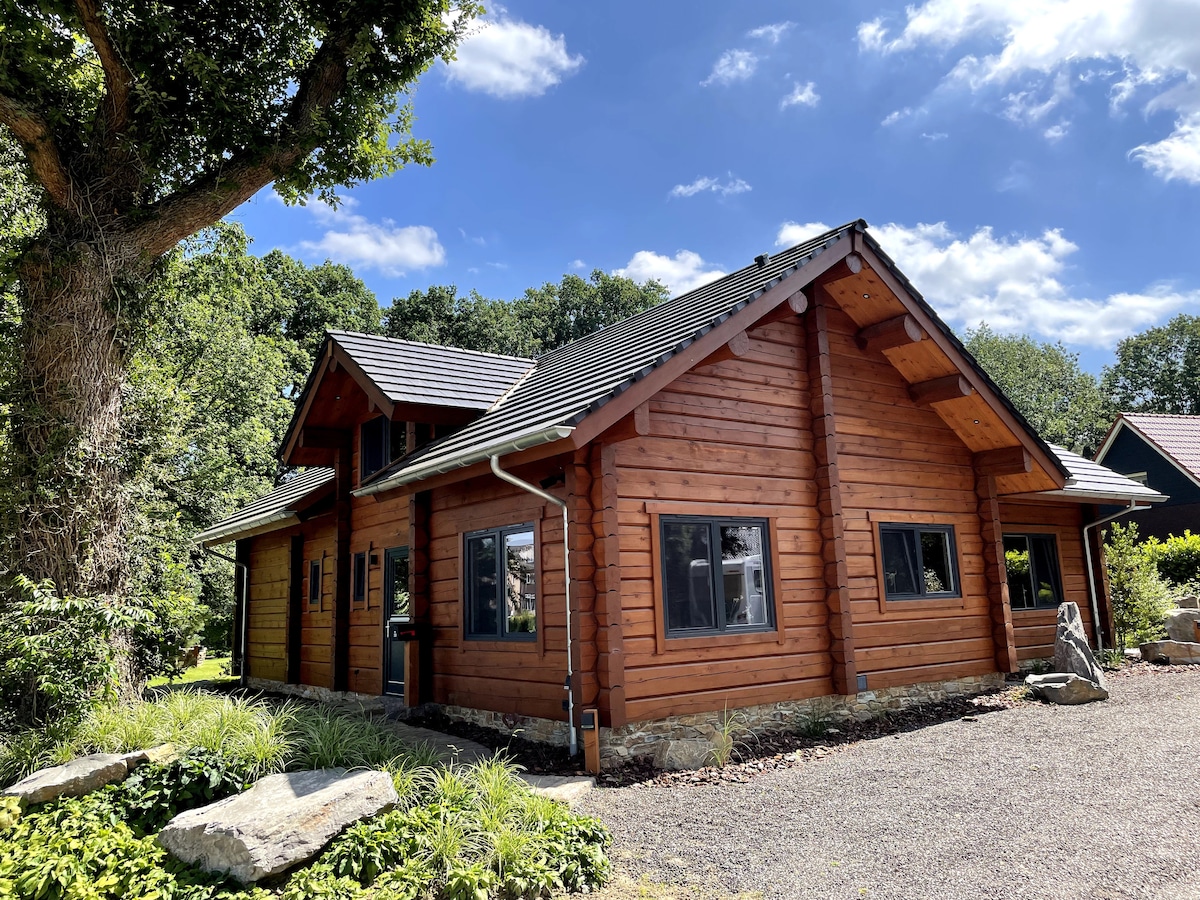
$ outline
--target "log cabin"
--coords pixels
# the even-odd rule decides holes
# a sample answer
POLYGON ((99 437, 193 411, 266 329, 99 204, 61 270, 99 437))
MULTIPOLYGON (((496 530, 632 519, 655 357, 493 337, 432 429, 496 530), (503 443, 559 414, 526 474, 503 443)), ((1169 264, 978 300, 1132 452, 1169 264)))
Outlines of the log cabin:
POLYGON ((1100 504, 1130 505, 1163 499, 1156 492, 1039 438, 858 220, 797 245, 534 360, 473 352, 345 332, 329 332, 279 453, 300 475, 198 537, 207 547, 236 543, 238 616, 235 652, 248 685, 316 696, 389 697, 396 708, 434 704, 450 716, 574 747, 581 722, 607 765, 700 734, 735 709, 754 727, 780 726, 820 701, 849 716, 996 685, 1025 661, 1051 656, 1057 605, 1077 601, 1092 639, 1104 639, 1110 616, 1095 521, 1100 504))

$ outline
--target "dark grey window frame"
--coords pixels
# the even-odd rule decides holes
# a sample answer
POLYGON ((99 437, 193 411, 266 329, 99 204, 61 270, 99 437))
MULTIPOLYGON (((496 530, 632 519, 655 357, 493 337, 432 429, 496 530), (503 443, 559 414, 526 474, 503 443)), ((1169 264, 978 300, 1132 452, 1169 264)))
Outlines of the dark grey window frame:
POLYGON ((308 602, 310 607, 319 607, 322 599, 322 579, 323 575, 322 568, 322 560, 319 559, 309 560, 309 573, 308 602))
POLYGON ((367 583, 369 576, 369 567, 367 561, 367 554, 364 550, 354 554, 352 558, 352 603, 366 603, 368 591, 367 583))
POLYGON ((906 592, 894 592, 888 590, 885 577, 882 586, 886 601, 962 599, 961 575, 958 559, 955 529, 953 525, 925 523, 880 523, 878 531, 881 572, 886 573, 887 569, 886 560, 881 557, 886 551, 884 535, 889 532, 901 532, 916 533, 917 573, 921 583, 922 590, 916 593, 906 592), (925 570, 920 533, 935 533, 948 535, 949 563, 953 580, 953 591, 928 592, 925 588, 925 570))
POLYGON ((1065 599, 1062 580, 1062 575, 1056 534, 1044 532, 1005 532, 1002 536, 1004 541, 1014 538, 1045 540, 1049 541, 1053 566, 1052 579, 1043 579, 1037 565, 1036 558, 1030 545, 1029 550, 1029 559, 1030 573, 1035 601, 1033 606, 1012 606, 1012 592, 1010 584, 1010 608, 1017 610, 1057 609, 1065 599), (1058 597, 1052 603, 1038 602, 1038 594, 1037 585, 1043 581, 1047 581, 1058 597))
POLYGON ((521 643, 537 641, 537 629, 541 627, 540 617, 540 581, 537 570, 539 554, 534 546, 535 586, 534 612, 535 630, 531 632, 507 632, 508 616, 501 614, 501 606, 503 578, 504 541, 506 536, 513 533, 530 532, 536 544, 539 533, 532 522, 527 522, 464 533, 462 542, 463 588, 463 632, 465 639, 472 641, 509 641, 521 643), (494 574, 497 606, 496 617, 496 630, 489 632, 473 631, 475 592, 475 573, 470 550, 471 541, 491 536, 495 539, 496 552, 495 556, 496 570, 494 574))
MULTIPOLYGON (((716 636, 726 634, 767 633, 777 631, 776 602, 772 563, 770 522, 767 518, 750 517, 677 515, 660 515, 658 524, 660 549, 659 569, 663 580, 660 592, 665 636, 669 639, 674 638, 716 636), (763 625, 727 625, 724 616, 717 613, 725 606, 724 578, 711 578, 713 588, 712 607, 715 628, 672 627, 665 578, 666 528, 673 523, 700 525, 707 524, 710 530, 709 546, 710 554, 720 554, 720 527, 725 526, 741 527, 750 526, 762 527, 763 533, 762 563, 764 602, 768 622, 763 625)), ((718 571, 720 560, 709 558, 710 571, 718 571)))

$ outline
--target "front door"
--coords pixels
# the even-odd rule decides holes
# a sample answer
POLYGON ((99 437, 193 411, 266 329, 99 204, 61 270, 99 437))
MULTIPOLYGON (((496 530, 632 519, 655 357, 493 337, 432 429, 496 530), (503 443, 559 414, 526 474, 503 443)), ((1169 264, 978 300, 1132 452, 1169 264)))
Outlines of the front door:
POLYGON ((411 627, 411 609, 409 597, 409 555, 407 547, 390 548, 385 552, 384 585, 385 602, 384 615, 384 654, 385 694, 404 696, 406 640, 401 636, 407 634, 411 627))

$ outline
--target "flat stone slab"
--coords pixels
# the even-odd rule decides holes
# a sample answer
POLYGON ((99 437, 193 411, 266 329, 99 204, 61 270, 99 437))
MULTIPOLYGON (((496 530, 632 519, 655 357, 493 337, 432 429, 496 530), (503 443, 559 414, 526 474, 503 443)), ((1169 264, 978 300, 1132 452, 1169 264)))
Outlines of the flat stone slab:
POLYGON ((1110 697, 1108 690, 1074 673, 1051 673, 1043 675, 1030 675, 1025 679, 1025 683, 1035 695, 1049 702, 1061 705, 1076 705, 1099 700, 1106 700, 1110 697))
POLYGON ((126 755, 100 753, 81 757, 64 764, 40 770, 4 789, 3 796, 17 796, 23 805, 43 803, 63 797, 76 797, 85 795, 108 784, 124 780, 131 767, 126 755))
POLYGON ((1185 642, 1166 640, 1142 644, 1140 649, 1143 660, 1150 662, 1163 662, 1171 664, 1195 664, 1200 665, 1200 642, 1185 642))
POLYGON ((251 883, 280 873, 317 855, 344 827, 392 808, 398 800, 392 779, 386 772, 334 768, 266 776, 244 793, 175 816, 159 834, 156 840, 178 859, 210 872, 226 874, 244 883, 251 883))
POLYGON ((522 774, 520 777, 527 783, 534 792, 560 802, 570 805, 592 790, 596 783, 595 778, 588 776, 563 776, 522 774))
POLYGON ((446 765, 455 764, 468 765, 490 758, 494 755, 493 751, 474 741, 411 725, 397 721, 392 721, 387 724, 401 740, 413 745, 424 744, 434 749, 437 754, 438 761, 446 765))
POLYGON ((1168 640, 1181 643, 1194 643, 1200 641, 1200 609, 1189 609, 1179 608, 1170 611, 1165 615, 1164 623, 1168 640))

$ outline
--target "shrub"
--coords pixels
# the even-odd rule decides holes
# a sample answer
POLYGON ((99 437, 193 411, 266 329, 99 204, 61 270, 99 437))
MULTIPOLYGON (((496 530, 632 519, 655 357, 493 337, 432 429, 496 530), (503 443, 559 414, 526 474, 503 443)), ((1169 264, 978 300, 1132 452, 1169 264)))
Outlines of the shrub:
POLYGON ((1162 542, 1152 538, 1146 543, 1146 551, 1155 564, 1159 575, 1162 579, 1178 586, 1200 586, 1200 534, 1193 534, 1190 530, 1186 530, 1182 536, 1172 535, 1162 542))
POLYGON ((1115 522, 1105 532, 1105 553, 1111 593, 1116 641, 1120 649, 1157 639, 1163 634, 1163 617, 1170 605, 1169 592, 1159 576, 1153 560, 1143 545, 1137 543, 1137 528, 1135 522, 1123 527, 1115 522))
POLYGON ((192 749, 171 763, 143 765, 121 784, 111 788, 113 802, 124 820, 142 835, 156 833, 178 813, 225 798, 246 789, 252 781, 247 772, 220 754, 201 749, 192 749))

